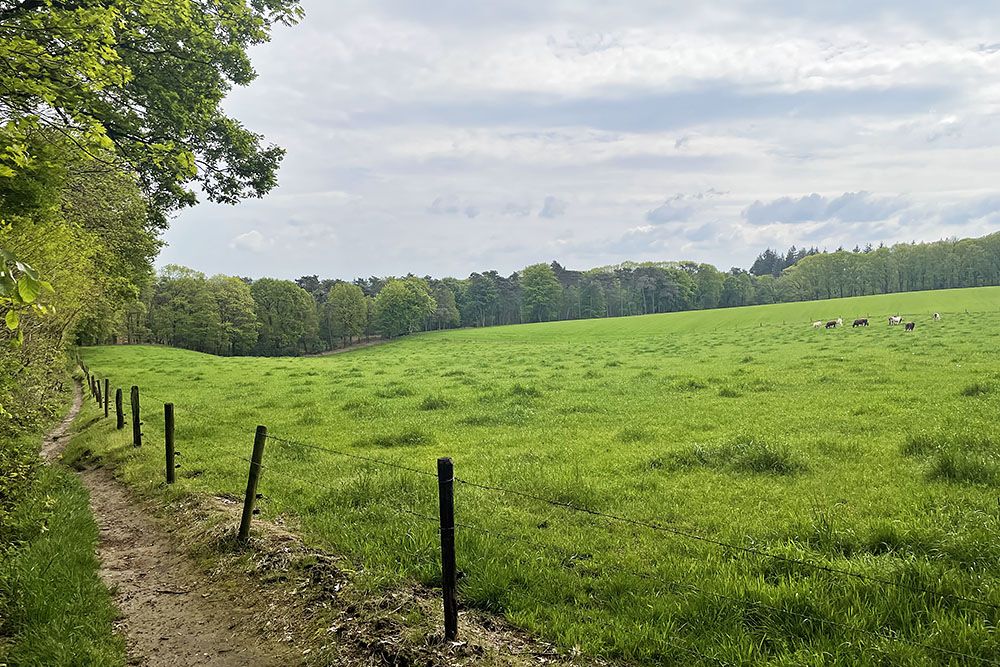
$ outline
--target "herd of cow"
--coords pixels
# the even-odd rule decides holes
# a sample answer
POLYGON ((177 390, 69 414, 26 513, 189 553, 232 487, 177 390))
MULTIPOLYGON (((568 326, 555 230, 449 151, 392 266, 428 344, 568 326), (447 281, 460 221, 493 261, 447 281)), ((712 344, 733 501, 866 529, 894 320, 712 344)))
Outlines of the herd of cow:
MULTIPOLYGON (((889 316, 888 321, 889 327, 903 324, 905 331, 913 331, 915 328, 915 322, 911 321, 904 324, 902 316, 889 316)), ((843 326, 843 318, 837 318, 839 319, 827 321, 824 325, 824 321, 816 321, 811 324, 814 329, 824 328, 829 329, 843 326)), ((852 328, 869 326, 869 318, 858 318, 853 321, 852 328)), ((933 321, 940 321, 941 317, 940 313, 935 312, 933 315, 933 321)))

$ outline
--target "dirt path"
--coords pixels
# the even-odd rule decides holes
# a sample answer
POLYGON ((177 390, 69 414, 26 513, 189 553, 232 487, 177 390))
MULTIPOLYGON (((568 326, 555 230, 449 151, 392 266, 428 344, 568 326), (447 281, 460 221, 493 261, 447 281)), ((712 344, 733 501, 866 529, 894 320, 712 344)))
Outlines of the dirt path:
MULTIPOLYGON (((230 592, 216 588, 177 547, 172 539, 107 471, 99 468, 82 471, 80 475, 90 494, 90 506, 100 529, 98 553, 101 564, 100 576, 111 591, 122 616, 117 628, 126 638, 129 664, 153 667, 200 665, 223 667, 247 665, 291 665, 300 662, 293 653, 268 650, 248 629, 256 626, 249 610, 230 592)), ((67 429, 82 405, 82 389, 77 383, 73 406, 65 419, 44 440, 42 452, 50 460, 61 452, 67 429)))
POLYGON ((47 434, 43 440, 41 451, 41 455, 47 460, 52 460, 60 453, 64 445, 63 439, 71 424, 78 414, 82 406, 83 396, 82 388, 80 383, 75 383, 74 388, 74 398, 70 409, 62 421, 47 434))
POLYGON ((351 344, 347 346, 312 354, 301 355, 304 357, 323 357, 357 350, 369 347, 381 345, 391 341, 388 339, 384 339, 378 338, 373 340, 355 343, 351 344))

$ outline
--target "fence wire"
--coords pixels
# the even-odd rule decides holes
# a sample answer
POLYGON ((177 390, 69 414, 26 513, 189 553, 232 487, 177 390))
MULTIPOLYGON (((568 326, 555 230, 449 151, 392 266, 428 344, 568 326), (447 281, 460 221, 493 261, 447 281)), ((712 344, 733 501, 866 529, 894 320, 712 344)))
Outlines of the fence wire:
POLYGON ((392 468, 427 477, 437 478, 436 474, 401 464, 377 458, 352 453, 281 437, 267 433, 267 439, 275 442, 306 449, 320 451, 352 459, 365 461, 371 463, 382 466, 392 468))
MULTIPOLYGON (((558 508, 722 548, 827 573, 890 586, 912 592, 1000 611, 1000 604, 875 576, 799 559, 703 535, 676 527, 605 512, 527 492, 455 477, 455 483, 484 491, 530 500, 558 508)), ((626 570, 627 575, 737 604, 751 606, 852 633, 867 636, 884 641, 901 643, 950 658, 1000 666, 999 660, 939 647, 904 637, 898 634, 865 628, 772 605, 756 600, 710 591, 686 582, 672 580, 646 572, 626 570)), ((395 462, 267 433, 267 439, 279 445, 323 452, 425 477, 437 478, 437 474, 395 462)), ((527 542, 565 559, 578 560, 580 554, 558 546, 536 540, 525 539, 525 535, 491 529, 456 521, 455 529, 485 534, 508 543, 527 542)), ((358 510, 365 512, 388 510, 400 516, 409 516, 440 526, 439 518, 413 509, 382 502, 358 510)), ((669 643, 670 648, 726 667, 731 664, 718 657, 711 656, 691 647, 676 643, 669 643)), ((219 418, 184 404, 182 410, 212 422, 219 418)), ((255 466, 251 459, 224 451, 214 451, 211 455, 221 455, 255 466)), ((140 397, 171 404, 146 390, 140 390, 140 397)), ((131 414, 131 402, 123 399, 123 413, 131 414)), ((264 463, 258 463, 261 469, 268 468, 264 463)))
POLYGON ((474 482, 456 477, 456 482, 470 487, 519 497, 568 510, 672 535, 682 538, 709 544, 731 550, 838 575, 891 586, 912 592, 918 592, 934 597, 953 600, 999 610, 1000 604, 936 590, 924 587, 908 585, 898 581, 837 568, 827 565, 798 559, 698 534, 678 528, 604 512, 562 501, 547 498, 534 494, 502 487, 474 482))

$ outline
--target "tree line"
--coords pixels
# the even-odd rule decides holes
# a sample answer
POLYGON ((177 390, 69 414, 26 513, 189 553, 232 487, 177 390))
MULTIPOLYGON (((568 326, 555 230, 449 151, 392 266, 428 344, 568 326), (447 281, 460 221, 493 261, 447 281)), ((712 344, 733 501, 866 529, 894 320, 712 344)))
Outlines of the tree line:
POLYGON ((724 272, 709 264, 692 262, 625 263, 582 271, 569 270, 557 262, 531 265, 506 277, 494 271, 475 273, 464 279, 408 276, 359 278, 351 282, 304 276, 294 281, 205 275, 183 267, 167 266, 133 307, 133 316, 124 319, 123 339, 130 342, 154 342, 221 355, 299 355, 333 349, 375 336, 392 338, 420 331, 659 313, 920 290, 1000 284, 1000 233, 980 238, 829 251, 790 248, 785 254, 766 249, 747 271, 736 267, 724 272))

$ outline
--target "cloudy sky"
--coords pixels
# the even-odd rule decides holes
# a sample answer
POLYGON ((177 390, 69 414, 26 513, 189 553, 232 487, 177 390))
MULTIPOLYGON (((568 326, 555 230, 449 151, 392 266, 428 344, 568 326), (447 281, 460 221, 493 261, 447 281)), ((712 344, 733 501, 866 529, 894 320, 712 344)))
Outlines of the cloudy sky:
POLYGON ((405 1, 305 0, 306 20, 252 53, 260 76, 251 88, 234 91, 225 107, 246 124, 288 150, 277 191, 234 207, 201 204, 174 219, 160 263, 181 263, 209 273, 288 277, 315 273, 329 278, 413 273, 457 276, 492 268, 508 273, 536 261, 557 260, 575 269, 633 260, 692 259, 747 267, 763 247, 857 245, 978 235, 1000 228, 1000 11, 991 0, 730 0, 708 3, 625 0, 614 3, 579 0, 405 1))

